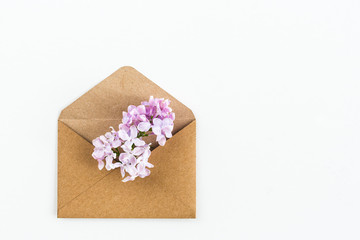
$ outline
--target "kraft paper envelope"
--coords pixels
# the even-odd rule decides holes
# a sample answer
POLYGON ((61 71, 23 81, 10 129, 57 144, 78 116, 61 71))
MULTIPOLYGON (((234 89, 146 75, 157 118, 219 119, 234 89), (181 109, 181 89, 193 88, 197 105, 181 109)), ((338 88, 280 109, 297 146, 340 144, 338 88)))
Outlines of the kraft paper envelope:
POLYGON ((58 218, 196 218, 196 125, 195 118, 191 110, 133 68, 124 66, 115 72, 63 110, 60 115, 58 123, 58 218), (97 162, 91 155, 94 148, 92 140, 108 131, 111 125, 117 130, 122 118, 122 112, 127 110, 128 105, 140 105, 141 101, 146 101, 151 96, 162 98, 167 98, 171 100, 170 106, 176 114, 174 124, 173 137, 169 139, 163 147, 155 147, 148 161, 156 166, 151 169, 151 175, 145 178, 137 178, 132 182, 123 183, 119 169, 108 171, 98 169, 97 162))

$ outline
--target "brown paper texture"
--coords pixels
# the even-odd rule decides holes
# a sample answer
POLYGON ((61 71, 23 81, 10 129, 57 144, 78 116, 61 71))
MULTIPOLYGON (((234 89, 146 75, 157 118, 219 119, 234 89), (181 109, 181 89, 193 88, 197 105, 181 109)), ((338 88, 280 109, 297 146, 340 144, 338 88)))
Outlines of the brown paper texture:
POLYGON ((58 218, 196 218, 196 123, 195 118, 191 110, 133 68, 129 67, 122 67, 86 93, 62 111, 58 121, 58 218), (91 143, 92 139, 107 132, 112 125, 116 130, 122 119, 122 112, 127 110, 128 105, 139 105, 142 101, 146 101, 150 96, 167 98, 171 100, 171 107, 176 115, 174 126, 173 137, 166 142, 164 147, 155 147, 148 161, 156 166, 151 169, 151 175, 143 179, 139 178, 132 182, 122 183, 119 168, 107 172, 104 168, 101 172, 97 167, 97 162, 91 156, 94 147, 91 143))

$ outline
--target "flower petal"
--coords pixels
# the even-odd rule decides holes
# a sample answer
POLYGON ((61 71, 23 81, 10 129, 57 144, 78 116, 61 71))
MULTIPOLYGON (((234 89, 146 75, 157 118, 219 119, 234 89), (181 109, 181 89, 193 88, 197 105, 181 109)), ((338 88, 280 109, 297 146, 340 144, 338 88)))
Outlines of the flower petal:
POLYGON ((123 164, 127 164, 129 159, 129 155, 131 154, 125 153, 121 153, 119 157, 119 159, 123 164))
POLYGON ((103 159, 105 154, 103 149, 98 149, 96 147, 92 155, 95 159, 101 159, 101 160, 103 159))
POLYGON ((103 146, 103 142, 99 139, 101 138, 97 138, 93 140, 92 143, 96 148, 101 148, 103 146))
POLYGON ((132 148, 132 141, 127 141, 120 147, 126 152, 131 152, 132 148))
POLYGON ((154 165, 148 162, 146 162, 145 165, 146 167, 153 168, 154 166, 154 165))
POLYGON ((158 135, 156 139, 156 140, 159 144, 160 146, 164 146, 166 141, 166 139, 164 135, 158 135))
POLYGON ((146 132, 150 129, 151 125, 149 122, 140 122, 138 125, 138 130, 144 132, 146 132))
POLYGON ((131 126, 130 129, 130 138, 133 139, 137 137, 138 131, 136 127, 135 126, 131 126))
POLYGON ((129 163, 132 164, 135 169, 136 159, 133 155, 129 154, 129 163))
POLYGON ((113 168, 117 168, 121 166, 121 163, 119 162, 117 162, 113 164, 113 168))
POLYGON ((137 108, 138 115, 139 114, 145 114, 146 112, 145 106, 143 105, 139 105, 137 108))
POLYGON ((107 132, 106 134, 105 132, 105 137, 108 139, 112 139, 113 137, 113 136, 111 132, 107 132))
POLYGON ((127 165, 125 168, 126 172, 128 172, 131 176, 135 176, 136 178, 137 174, 137 168, 136 170, 135 166, 133 166, 127 165))
POLYGON ((138 115, 137 119, 142 122, 146 122, 147 120, 147 119, 146 115, 138 115))
POLYGON ((119 136, 122 140, 126 141, 129 140, 129 136, 125 130, 120 130, 119 132, 119 136))
POLYGON ((129 113, 133 111, 133 110, 137 108, 135 105, 132 105, 128 106, 128 111, 129 113))
POLYGON ((142 147, 135 147, 133 151, 132 149, 132 153, 137 156, 142 154, 143 153, 145 149, 142 147))
POLYGON ((138 139, 140 138, 137 138, 133 139, 133 144, 134 142, 135 146, 144 146, 146 144, 145 141, 138 139))
POLYGON ((121 130, 125 130, 123 131, 127 132, 129 131, 129 127, 125 124, 119 124, 119 131, 121 130))
POLYGON ((169 118, 165 118, 163 121, 163 126, 166 126, 173 125, 173 121, 169 118))
POLYGON ((152 152, 148 149, 146 149, 143 154, 142 156, 144 160, 145 158, 147 160, 149 157, 151 153, 152 152))
POLYGON ((107 156, 106 159, 106 163, 105 167, 108 171, 112 169, 113 167, 113 162, 112 164, 113 160, 112 156, 107 156))
POLYGON ((171 134, 172 128, 171 126, 167 126, 162 129, 165 134, 167 138, 171 138, 172 136, 172 132, 171 134))
POLYGON ((119 139, 116 140, 112 142, 112 147, 115 148, 119 147, 121 144, 121 140, 119 139))
POLYGON ((135 180, 136 177, 128 176, 126 178, 122 180, 122 182, 126 182, 135 180))
POLYGON ((152 129, 153 133, 156 135, 161 135, 161 127, 157 126, 153 126, 152 129))
POLYGON ((158 118, 155 118, 151 121, 153 121, 153 125, 156 126, 162 127, 160 126, 162 126, 162 120, 158 118))
POLYGON ((107 140, 105 136, 103 135, 102 135, 99 137, 100 139, 104 144, 107 143, 107 140))
POLYGON ((120 171, 123 178, 125 175, 125 171, 123 165, 121 168, 120 166, 120 171))
POLYGON ((104 162, 102 160, 98 160, 98 166, 99 170, 102 170, 104 166, 104 162))

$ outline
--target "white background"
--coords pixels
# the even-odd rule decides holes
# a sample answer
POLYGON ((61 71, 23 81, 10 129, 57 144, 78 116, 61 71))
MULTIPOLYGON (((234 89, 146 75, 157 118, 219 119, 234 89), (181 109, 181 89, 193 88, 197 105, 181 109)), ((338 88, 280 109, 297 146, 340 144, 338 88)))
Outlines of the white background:
POLYGON ((299 1, 262 0, 248 1, 48 1, 24 1, 0 0, 0 138, 1 154, 0 187, 0 239, 251 239, 360 239, 360 207, 360 152, 359 148, 360 138, 360 1, 303 0, 299 1), (61 110, 89 89, 123 65, 133 66, 192 109, 197 118, 197 219, 56 219, 57 118, 61 110))

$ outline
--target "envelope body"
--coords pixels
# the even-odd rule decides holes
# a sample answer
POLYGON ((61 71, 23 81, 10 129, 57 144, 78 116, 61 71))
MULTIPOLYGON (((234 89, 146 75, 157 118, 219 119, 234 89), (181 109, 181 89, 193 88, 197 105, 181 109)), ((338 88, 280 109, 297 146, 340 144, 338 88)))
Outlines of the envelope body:
POLYGON ((58 120, 58 203, 57 214, 58 218, 196 218, 196 120, 191 110, 133 68, 129 67, 122 67, 97 85, 63 110, 58 120), (128 105, 138 105, 143 101, 148 100, 150 96, 170 99, 170 106, 176 114, 174 124, 173 137, 168 140, 164 146, 156 147, 152 152, 149 160, 155 167, 151 169, 151 175, 145 178, 138 178, 134 181, 123 183, 119 169, 108 171, 104 169, 100 171, 97 166, 97 161, 91 157, 94 147, 91 143, 93 139, 109 131, 109 127, 112 126, 117 129, 122 120, 122 112, 127 110, 128 105))

